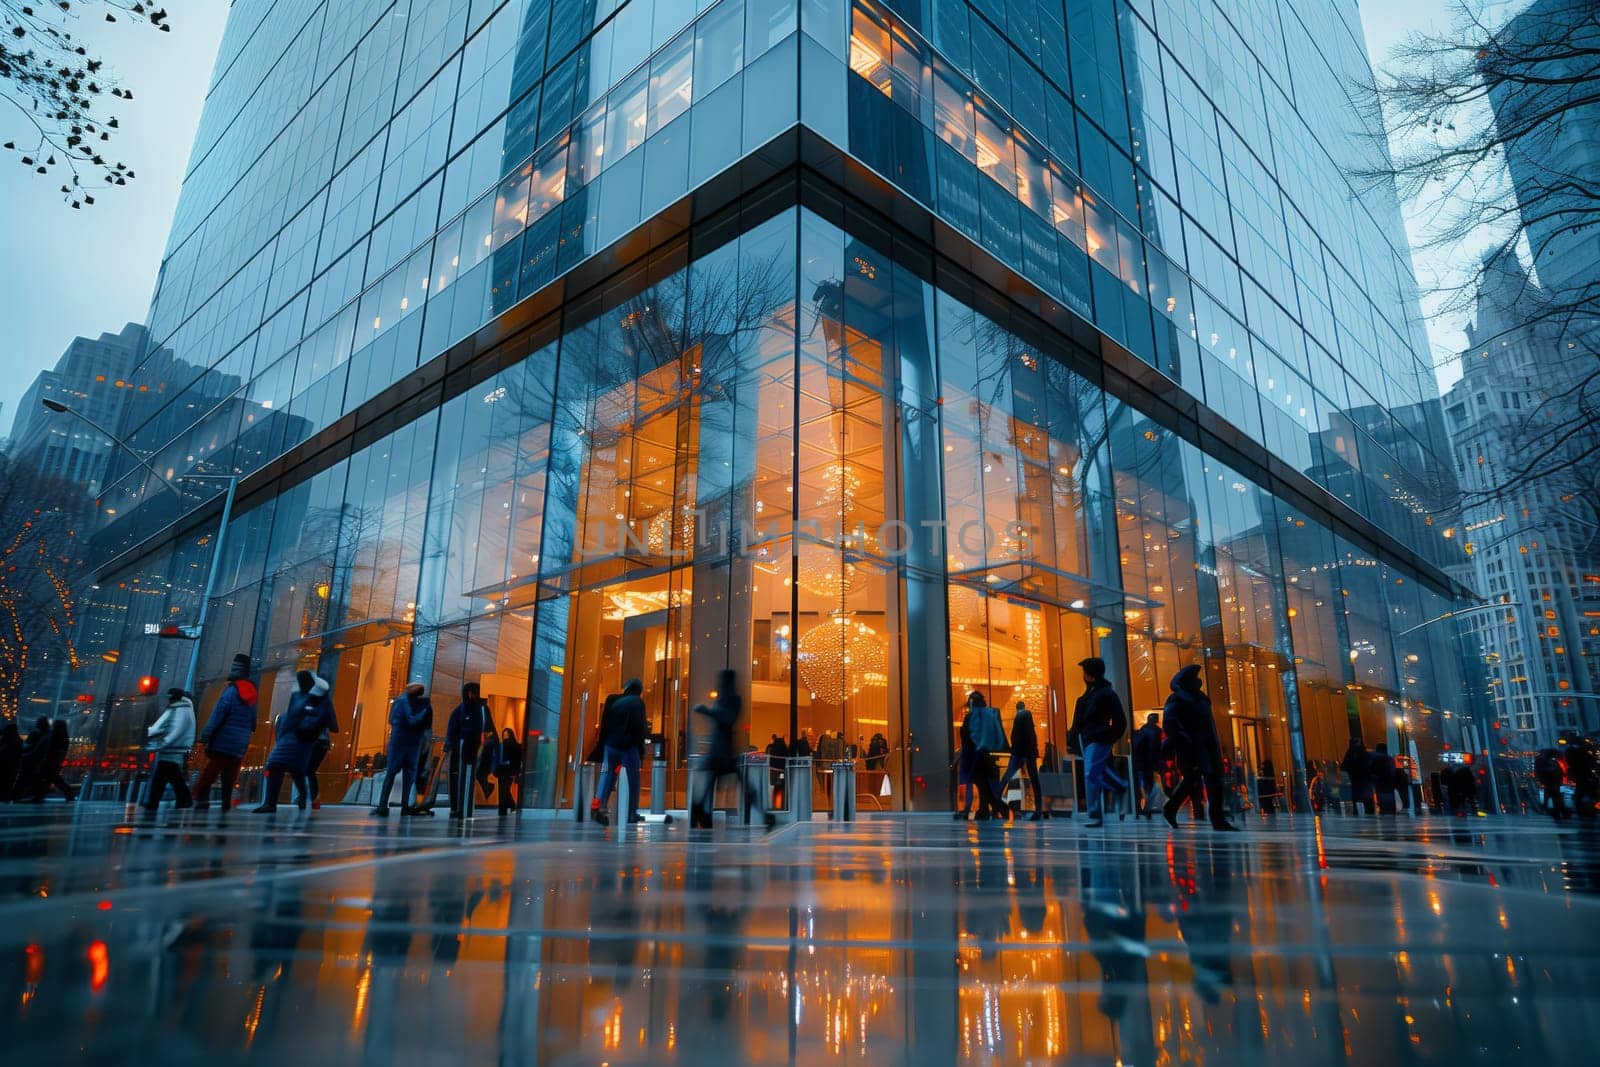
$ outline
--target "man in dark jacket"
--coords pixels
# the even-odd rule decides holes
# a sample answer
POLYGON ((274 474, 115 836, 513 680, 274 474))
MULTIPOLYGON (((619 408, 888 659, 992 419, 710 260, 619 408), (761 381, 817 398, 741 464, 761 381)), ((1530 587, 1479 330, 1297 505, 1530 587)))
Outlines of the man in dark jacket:
POLYGON ((68 802, 74 801, 76 791, 66 782, 61 773, 70 744, 70 733, 65 719, 55 719, 52 724, 49 747, 36 789, 35 799, 42 802, 52 786, 60 790, 68 802))
POLYGON ((1129 785, 1111 770, 1112 747, 1127 730, 1127 718, 1121 700, 1105 676, 1106 666, 1102 658, 1090 657, 1080 662, 1086 689, 1076 702, 1073 720, 1069 732, 1069 747, 1077 747, 1083 753, 1086 803, 1089 815, 1088 827, 1097 827, 1103 824, 1104 799, 1107 793, 1123 794, 1129 785))
MULTIPOLYGON (((715 697, 711 705, 697 705, 693 711, 711 720, 710 743, 704 766, 704 777, 695 796, 690 797, 690 829, 711 829, 713 800, 718 780, 726 774, 738 774, 738 760, 734 738, 734 732, 742 710, 742 702, 737 690, 737 677, 734 671, 726 669, 719 672, 715 697)), ((775 825, 775 818, 771 812, 765 810, 758 790, 747 781, 742 781, 751 810, 760 811, 768 830, 775 825)))
POLYGON ((966 713, 962 722, 963 740, 970 740, 973 751, 971 767, 971 790, 977 796, 978 807, 976 819, 982 822, 994 817, 1006 821, 1011 813, 1001 800, 998 769, 996 757, 1007 745, 997 708, 988 705, 981 693, 974 691, 969 694, 966 713))
POLYGON ((1352 803, 1360 804, 1366 814, 1374 814, 1374 798, 1372 784, 1372 763, 1371 758, 1360 738, 1352 737, 1340 767, 1345 772, 1350 787, 1352 803))
POLYGON ((277 719, 274 745, 266 761, 267 779, 264 802, 254 813, 270 813, 276 811, 284 777, 288 776, 295 783, 297 808, 307 808, 311 793, 306 777, 317 742, 327 728, 337 725, 328 682, 310 670, 303 669, 296 672, 297 691, 291 694, 286 711, 277 719))
POLYGON ((1380 743, 1375 746, 1370 759, 1370 774, 1379 814, 1396 814, 1396 805, 1397 770, 1395 761, 1388 751, 1387 743, 1380 743))
POLYGON ((1209 698, 1203 690, 1199 665, 1191 664, 1181 669, 1170 681, 1171 692, 1165 704, 1163 725, 1182 779, 1163 808, 1163 816, 1172 828, 1177 829, 1176 815, 1185 800, 1203 787, 1206 793, 1212 829, 1232 832, 1238 830, 1226 818, 1222 776, 1223 762, 1219 737, 1209 698))
POLYGON ((39 790, 39 784, 49 757, 51 730, 50 720, 40 715, 32 729, 23 739, 20 752, 17 774, 10 798, 18 801, 31 800, 39 790))
POLYGON ((1033 796, 1034 808, 1028 821, 1048 820, 1049 812, 1043 805, 1038 776, 1039 743, 1032 713, 1020 699, 1016 704, 1010 740, 1010 759, 1008 767, 999 784, 1002 799, 1011 781, 1022 775, 1033 796))
POLYGON ((486 737, 492 745, 495 738, 495 728, 487 702, 482 699, 479 683, 469 681, 461 688, 461 701, 452 711, 448 719, 445 748, 445 757, 449 765, 450 819, 462 819, 467 815, 472 803, 472 789, 481 748, 486 737))
POLYGON ((608 825, 609 819, 605 809, 615 784, 619 767, 627 771, 629 796, 626 818, 627 823, 643 822, 638 810, 640 791, 640 773, 643 749, 648 731, 646 707, 642 699, 642 682, 636 678, 628 681, 620 694, 606 701, 600 724, 600 741, 603 751, 604 767, 598 791, 591 803, 591 818, 601 826, 608 825))
POLYGON ((1150 712, 1145 722, 1132 736, 1131 745, 1133 781, 1137 803, 1137 815, 1148 818, 1154 817, 1150 807, 1150 796, 1154 789, 1161 756, 1163 738, 1159 714, 1150 712))
POLYGON ((389 815, 389 801, 395 779, 398 775, 402 780, 401 813, 407 816, 416 816, 420 810, 416 807, 414 790, 418 765, 424 737, 432 731, 433 710, 424 685, 414 681, 392 702, 389 717, 390 731, 386 755, 387 768, 378 804, 370 813, 378 818, 389 815))
POLYGON ((504 731, 496 753, 495 772, 499 787, 498 798, 498 814, 503 815, 519 808, 519 797, 514 790, 523 772, 523 749, 513 730, 508 727, 504 731))
POLYGON ((200 737, 208 759, 192 787, 196 811, 209 808, 211 785, 220 777, 222 788, 221 810, 224 815, 230 810, 237 776, 256 726, 258 690, 250 680, 251 660, 246 653, 234 655, 225 688, 217 701, 200 737))

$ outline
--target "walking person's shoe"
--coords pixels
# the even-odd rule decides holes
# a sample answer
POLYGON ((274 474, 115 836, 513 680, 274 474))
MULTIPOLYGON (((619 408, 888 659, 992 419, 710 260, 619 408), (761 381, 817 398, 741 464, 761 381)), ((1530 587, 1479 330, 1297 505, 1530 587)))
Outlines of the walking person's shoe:
POLYGON ((965 810, 954 813, 954 821, 967 821, 970 817, 970 810, 965 810))
POLYGON ((590 814, 592 821, 603 827, 607 827, 611 824, 608 814, 603 810, 598 807, 591 808, 590 814))
POLYGON ((1221 832, 1240 832, 1240 828, 1232 824, 1224 818, 1213 820, 1211 824, 1213 830, 1221 832))
POLYGON ((267 814, 274 813, 277 809, 277 804, 263 804, 252 810, 252 813, 259 814, 267 814))
POLYGON ((210 804, 209 800, 203 801, 195 801, 192 808, 197 812, 204 812, 208 811, 210 804))
POLYGON ((1099 812, 1092 812, 1089 816, 1085 825, 1089 828, 1098 828, 1103 826, 1103 815, 1099 812))
POLYGON ((1035 809, 1028 817, 1028 821, 1033 822, 1041 821, 1043 817, 1042 813, 1035 809))
POLYGON ((1171 829, 1178 830, 1178 825, 1176 816, 1179 806, 1169 802, 1162 807, 1162 816, 1171 829))
POLYGON ((391 811, 387 805, 372 808, 368 814, 372 817, 387 818, 391 811))
POLYGON ((635 812, 630 815, 627 820, 629 824, 640 824, 648 822, 642 814, 635 812))

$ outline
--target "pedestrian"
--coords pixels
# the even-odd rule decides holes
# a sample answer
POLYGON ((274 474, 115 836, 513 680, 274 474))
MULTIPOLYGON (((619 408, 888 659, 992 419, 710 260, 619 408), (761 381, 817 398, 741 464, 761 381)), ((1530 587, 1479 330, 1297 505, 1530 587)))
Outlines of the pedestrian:
POLYGON ((1379 814, 1396 814, 1396 764, 1385 743, 1381 742, 1375 746, 1370 758, 1370 777, 1379 814))
POLYGON ((445 743, 445 758, 448 762, 448 777, 450 793, 450 819, 463 819, 473 806, 471 794, 473 780, 478 777, 479 756, 486 737, 492 747, 496 734, 489 707, 482 697, 479 683, 469 681, 461 687, 461 701, 451 712, 448 719, 445 743))
POLYGON ((816 746, 816 766, 822 778, 826 796, 831 802, 834 789, 834 765, 844 758, 844 749, 842 740, 836 731, 824 731, 816 746))
POLYGON ((248 654, 238 653, 233 658, 225 687, 214 706, 200 738, 205 747, 207 759, 193 786, 197 811, 209 808, 212 784, 220 778, 222 791, 221 810, 224 816, 230 811, 239 770, 257 724, 258 689, 250 679, 251 660, 248 654))
POLYGON ((969 694, 964 726, 970 735, 974 750, 972 778, 972 788, 977 794, 978 808, 976 819, 981 822, 993 817, 1005 821, 1011 813, 1001 800, 996 754, 1006 749, 1006 740, 997 709, 987 705, 981 693, 973 691, 969 694))
POLYGON ((425 686, 419 682, 413 682, 391 702, 389 717, 390 730, 386 754, 386 771, 378 803, 370 813, 375 817, 388 817, 389 802, 395 778, 400 777, 402 782, 401 811, 402 816, 416 816, 420 810, 415 803, 414 787, 417 781, 417 771, 425 737, 432 733, 433 711, 425 686))
POLYGON ((193 807, 193 801, 184 773, 184 763, 195 739, 195 712, 189 694, 181 688, 173 688, 168 691, 169 704, 147 732, 150 744, 157 750, 157 761, 144 806, 149 813, 157 810, 166 788, 170 784, 174 791, 176 809, 193 807))
POLYGON ((603 769, 598 790, 591 802, 591 818, 602 827, 610 824, 606 810, 619 768, 626 771, 628 778, 628 797, 625 823, 643 822, 638 810, 641 784, 640 777, 644 744, 648 733, 647 710, 641 695, 643 688, 641 680, 635 677, 625 684, 621 693, 606 701, 600 725, 600 736, 603 753, 603 769))
POLYGON ((519 783, 523 768, 523 749, 512 728, 506 727, 498 747, 495 771, 499 786, 498 801, 498 813, 502 815, 519 808, 519 798, 513 789, 519 783))
POLYGON ((1600 745, 1593 735, 1574 735, 1566 747, 1566 762, 1568 774, 1574 789, 1574 811, 1580 819, 1589 820, 1595 818, 1600 797, 1600 745))
POLYGON ((769 784, 775 808, 781 808, 785 804, 783 799, 788 755, 787 745, 780 734, 773 733, 765 752, 768 757, 769 775, 769 784))
POLYGON ((1170 682, 1170 693, 1164 708, 1163 728, 1171 744, 1181 780, 1163 807, 1163 817, 1172 828, 1177 829, 1176 815, 1185 800, 1202 788, 1206 792, 1211 825, 1215 830, 1233 832, 1238 830, 1226 818, 1222 777, 1223 764, 1220 742, 1210 700, 1203 690, 1199 665, 1191 664, 1180 669, 1170 682))
POLYGON ((1131 737, 1131 762, 1137 816, 1153 819, 1152 798, 1156 786, 1163 744, 1163 738, 1159 714, 1151 712, 1144 723, 1131 737))
POLYGON ((1080 662, 1086 690, 1077 700, 1068 739, 1070 747, 1077 748, 1083 754, 1086 800, 1089 819, 1086 825, 1092 828, 1102 826, 1106 795, 1114 793, 1119 796, 1127 790, 1128 784, 1111 770, 1112 747, 1126 731, 1128 721, 1119 696, 1105 676, 1106 666, 1100 657, 1090 657, 1080 662))
POLYGON ((1544 748, 1536 755, 1533 767, 1535 778, 1541 788, 1546 808, 1558 823, 1567 816, 1562 791, 1565 779, 1565 766, 1562 760, 1560 751, 1554 748, 1544 748))
POLYGON ((1309 786, 1309 794, 1313 812, 1319 815, 1325 811, 1329 800, 1329 791, 1324 774, 1319 769, 1314 775, 1309 786))
POLYGON ((314 810, 321 809, 320 798, 319 771, 320 767, 331 750, 331 734, 341 732, 330 692, 327 703, 327 713, 324 727, 313 744, 305 775, 305 781, 309 791, 310 806, 314 810))
POLYGON ((1021 776, 1032 793, 1034 807, 1028 821, 1039 821, 1050 817, 1044 806, 1039 781, 1038 761, 1039 751, 1037 732, 1031 711, 1022 700, 1017 700, 1010 739, 1010 761, 1006 772, 998 785, 1002 798, 1010 782, 1021 776))
POLYGON ((22 740, 15 721, 9 721, 0 726, 0 802, 9 802, 12 798, 12 792, 16 782, 21 756, 22 740))
POLYGON ((307 807, 310 791, 305 778, 318 738, 334 719, 328 683, 309 669, 296 672, 297 691, 291 695, 287 709, 277 720, 275 728, 276 740, 266 762, 267 778, 264 801, 254 813, 270 813, 276 811, 284 777, 289 775, 296 788, 296 806, 303 810, 307 807))
POLYGON ((34 802, 43 802, 52 786, 58 788, 69 803, 75 799, 76 793, 62 776, 61 772, 70 743, 70 735, 65 719, 55 719, 51 726, 45 757, 35 781, 34 793, 31 798, 34 802))
POLYGON ((958 789, 963 805, 954 817, 958 822, 970 819, 975 793, 977 750, 972 738, 968 717, 964 717, 958 729, 958 749, 956 763, 958 789))
POLYGON ((16 777, 9 798, 18 802, 32 800, 39 791, 39 783, 48 759, 51 733, 50 721, 47 717, 39 716, 30 732, 21 740, 16 777))
POLYGON ((1374 814, 1374 800, 1372 784, 1372 760, 1363 743, 1359 737, 1352 737, 1340 766, 1346 775, 1350 787, 1352 805, 1359 804, 1366 814, 1374 814))
MULTIPOLYGON (((734 671, 726 669, 719 672, 716 691, 711 705, 697 705, 693 711, 711 720, 710 743, 698 796, 691 798, 690 828, 712 829, 712 805, 718 781, 725 775, 738 773, 738 765, 735 753, 734 730, 741 714, 742 704, 737 689, 737 677, 734 671)), ((769 830, 776 824, 775 816, 762 805, 760 796, 750 783, 741 779, 741 785, 752 810, 761 811, 765 825, 769 830)))

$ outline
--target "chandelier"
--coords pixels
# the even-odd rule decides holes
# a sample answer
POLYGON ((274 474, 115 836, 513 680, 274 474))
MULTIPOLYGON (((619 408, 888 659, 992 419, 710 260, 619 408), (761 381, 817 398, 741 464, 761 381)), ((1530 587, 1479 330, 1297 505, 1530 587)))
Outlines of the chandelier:
POLYGON ((840 704, 866 686, 886 683, 886 642, 882 635, 865 623, 852 620, 847 614, 837 614, 828 621, 815 626, 801 636, 795 649, 801 679, 813 699, 832 704, 840 704))
POLYGON ((858 586, 859 574, 856 564, 845 559, 839 551, 827 545, 807 544, 798 552, 797 580, 801 590, 811 595, 841 601, 858 586))
POLYGON ((693 544, 695 525, 693 509, 686 504, 678 511, 676 524, 673 520, 674 510, 669 507, 656 512, 645 520, 645 542, 650 554, 657 556, 664 555, 674 549, 679 553, 687 553, 693 544))
POLYGON ((829 464, 823 471, 823 487, 818 503, 842 523, 856 511, 857 498, 862 488, 861 478, 852 467, 842 461, 829 464))

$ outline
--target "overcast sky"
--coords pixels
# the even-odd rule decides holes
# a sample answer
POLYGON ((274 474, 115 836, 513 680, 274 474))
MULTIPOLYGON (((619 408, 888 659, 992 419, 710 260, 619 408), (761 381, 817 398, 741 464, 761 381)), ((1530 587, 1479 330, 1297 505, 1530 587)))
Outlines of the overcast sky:
MULTIPOLYGON (((39 371, 52 365, 73 336, 119 330, 126 321, 144 320, 229 5, 221 0, 166 0, 174 30, 168 35, 135 26, 109 26, 86 19, 81 29, 135 93, 135 101, 118 109, 122 130, 115 154, 139 175, 127 188, 106 191, 91 210, 71 211, 58 197, 59 182, 37 177, 11 159, 0 171, 0 197, 5 220, 3 253, 0 257, 0 298, 6 330, 0 344, 0 404, 0 436, 9 433, 19 398, 39 371)), ((1446 27, 1449 0, 1365 0, 1362 4, 1369 53, 1378 64, 1407 32, 1446 27)), ((1436 361, 1465 345, 1461 321, 1429 320, 1436 361)), ((1417 266, 1425 287, 1432 273, 1448 265, 1419 259, 1417 266)), ((1447 384, 1457 375, 1445 364, 1440 375, 1447 384)))

